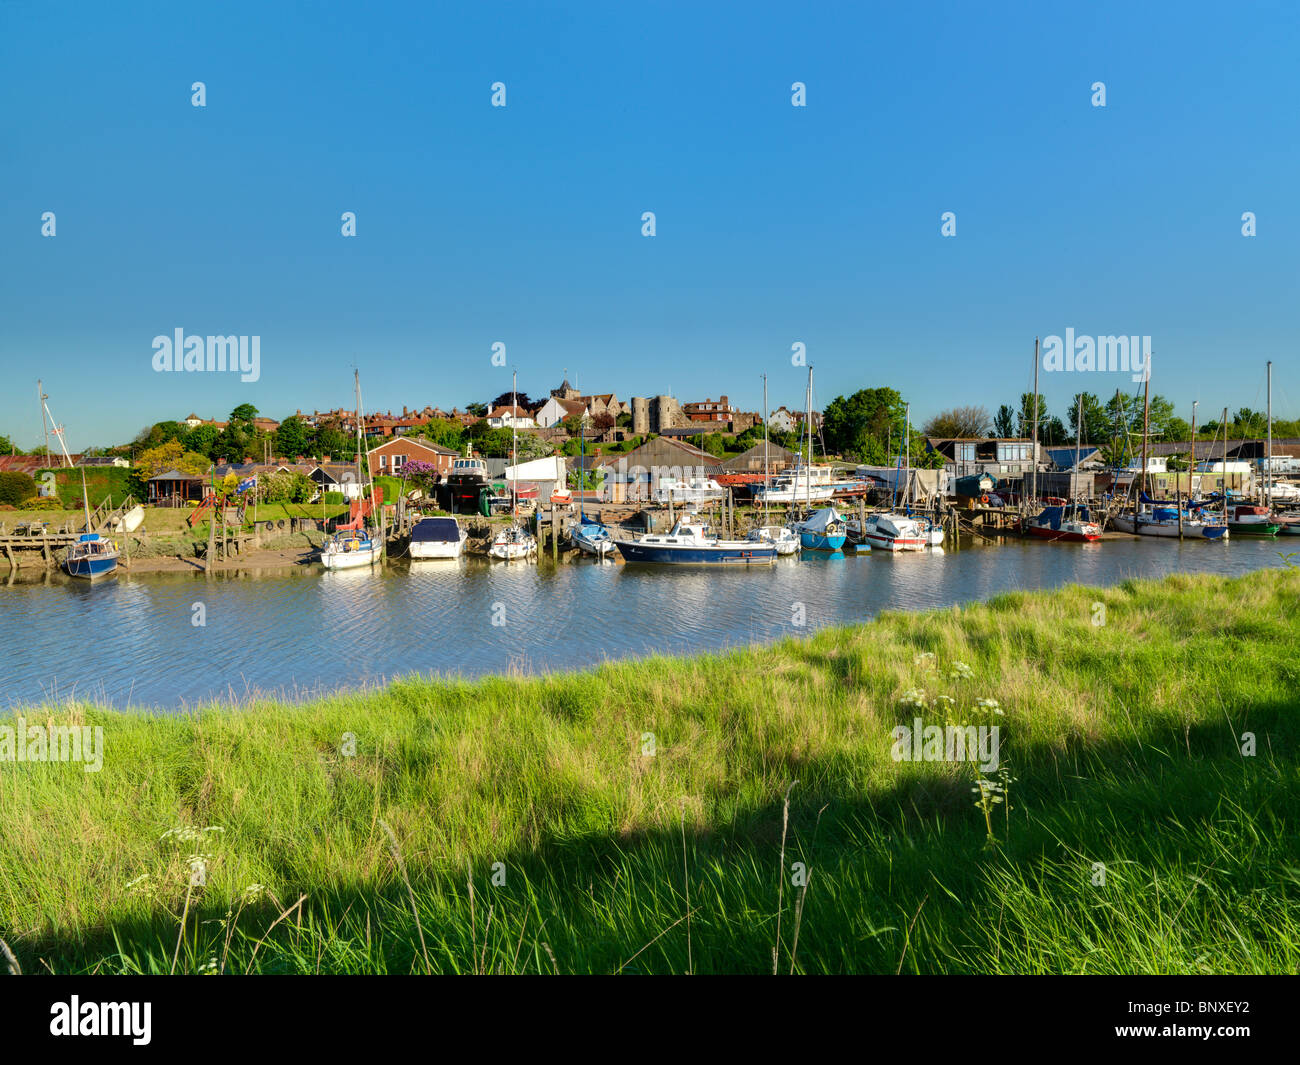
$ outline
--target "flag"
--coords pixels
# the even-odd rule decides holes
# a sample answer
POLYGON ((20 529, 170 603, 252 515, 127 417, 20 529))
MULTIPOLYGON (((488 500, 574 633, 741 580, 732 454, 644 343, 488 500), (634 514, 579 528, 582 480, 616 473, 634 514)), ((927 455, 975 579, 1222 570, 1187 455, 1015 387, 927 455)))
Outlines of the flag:
POLYGON ((257 482, 257 478, 255 474, 253 477, 240 481, 237 487, 237 494, 241 494, 256 486, 257 482))

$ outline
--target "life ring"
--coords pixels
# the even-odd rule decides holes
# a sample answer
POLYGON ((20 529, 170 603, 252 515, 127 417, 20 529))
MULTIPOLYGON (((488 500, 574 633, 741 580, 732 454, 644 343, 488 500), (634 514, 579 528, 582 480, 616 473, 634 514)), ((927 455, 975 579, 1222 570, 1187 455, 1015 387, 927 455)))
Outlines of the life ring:
POLYGON ((984 494, 981 498, 981 504, 988 505, 990 501, 988 495, 984 494))

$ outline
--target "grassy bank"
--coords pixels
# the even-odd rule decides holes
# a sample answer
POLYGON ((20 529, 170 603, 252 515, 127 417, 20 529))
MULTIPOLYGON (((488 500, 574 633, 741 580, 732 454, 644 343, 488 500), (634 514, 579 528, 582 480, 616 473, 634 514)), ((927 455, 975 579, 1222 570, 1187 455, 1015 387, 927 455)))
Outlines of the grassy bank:
POLYGON ((587 674, 440 682, 416 680, 296 706, 267 702, 168 719, 64 707, 49 716, 104 727, 106 752, 101 773, 70 764, 0 764, 0 931, 25 971, 490 972, 772 972, 825 972, 1295 972, 1300 963, 1300 572, 1270 570, 1238 579, 1178 577, 1109 588, 1005 595, 985 605, 877 620, 736 653, 599 666, 587 674), (917 718, 999 726, 1007 802, 978 809, 971 763, 893 761, 891 729, 917 718), (204 885, 190 886, 190 857, 203 854, 204 885))

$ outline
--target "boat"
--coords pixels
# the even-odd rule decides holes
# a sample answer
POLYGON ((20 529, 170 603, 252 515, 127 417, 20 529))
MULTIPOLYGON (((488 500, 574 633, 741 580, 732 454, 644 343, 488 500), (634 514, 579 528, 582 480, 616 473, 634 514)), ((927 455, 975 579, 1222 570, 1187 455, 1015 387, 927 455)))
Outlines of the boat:
POLYGON ((873 549, 895 552, 906 551, 920 551, 930 545, 930 538, 917 519, 905 514, 894 512, 867 515, 864 521, 852 520, 847 523, 846 534, 853 543, 858 545, 865 544, 873 549))
POLYGON ((1087 506, 1082 504, 1047 505, 1038 516, 1026 520, 1023 527, 1031 536, 1052 541, 1081 542, 1093 542, 1101 539, 1102 531, 1101 526, 1093 520, 1087 506))
POLYGON ((1274 537, 1280 532, 1281 525, 1271 514, 1268 507, 1244 504, 1239 504, 1229 509, 1227 527, 1234 535, 1243 536, 1274 537))
POLYGON ((62 565, 66 572, 73 577, 93 580, 98 577, 110 575, 116 571, 118 564, 118 552, 115 543, 94 533, 86 533, 81 535, 78 541, 69 547, 62 565))
POLYGON ((914 518, 920 526, 929 546, 939 548, 943 546, 946 536, 946 530, 942 524, 928 517, 918 516, 914 518))
POLYGON ((815 510, 806 520, 792 524, 792 528, 799 536, 803 548, 811 550, 826 551, 836 551, 843 548, 846 537, 846 521, 832 506, 815 510))
POLYGON ((412 528, 408 550, 411 560, 448 559, 458 559, 462 553, 467 534, 453 517, 426 517, 418 520, 412 528))
POLYGON ((654 493, 654 502, 661 504, 686 504, 721 500, 725 493, 721 485, 714 479, 705 477, 695 477, 688 480, 683 480, 670 476, 663 476, 659 480, 654 493))
POLYGON ((774 478, 769 486, 757 488, 754 493, 754 500, 765 504, 774 503, 809 503, 829 500, 834 496, 836 489, 835 484, 829 481, 817 481, 813 479, 813 467, 800 465, 774 478))
POLYGON ((778 556, 784 557, 796 554, 800 550, 801 540, 794 530, 786 526, 774 525, 766 525, 752 529, 746 537, 750 542, 769 543, 774 547, 778 556))
POLYGON ((372 566, 382 556, 382 542, 362 528, 340 530, 324 542, 320 550, 320 561, 325 568, 331 570, 351 569, 372 566))
POLYGON ((722 565, 745 566, 774 564, 777 554, 775 545, 753 540, 721 540, 711 536, 707 524, 699 521, 692 514, 684 514, 667 534, 647 534, 635 539, 616 541, 616 547, 626 562, 678 565, 722 565))
POLYGON ((502 561, 526 560, 537 553, 537 543, 534 537, 523 528, 516 525, 507 528, 498 533, 489 547, 488 553, 490 558, 502 561))
POLYGON ((584 518, 570 528, 570 536, 571 542, 584 553, 600 557, 608 554, 614 550, 614 542, 608 528, 601 523, 588 520, 584 518))
POLYGON ((363 478, 361 460, 365 452, 364 435, 364 419, 359 380, 359 371, 354 371, 357 411, 356 472, 358 483, 369 483, 369 501, 363 497, 352 500, 349 523, 337 527, 334 534, 325 540, 319 551, 320 562, 328 570, 354 569, 372 566, 383 558, 383 535, 373 535, 367 528, 367 517, 373 515, 379 499, 372 479, 363 478))
POLYGON ((1203 539, 1212 540, 1227 539, 1229 530, 1226 524, 1213 522, 1193 516, 1190 512, 1184 511, 1180 530, 1178 509, 1170 507, 1153 506, 1148 508, 1137 508, 1115 515, 1111 520, 1113 527, 1119 531, 1139 535, 1166 538, 1203 539))

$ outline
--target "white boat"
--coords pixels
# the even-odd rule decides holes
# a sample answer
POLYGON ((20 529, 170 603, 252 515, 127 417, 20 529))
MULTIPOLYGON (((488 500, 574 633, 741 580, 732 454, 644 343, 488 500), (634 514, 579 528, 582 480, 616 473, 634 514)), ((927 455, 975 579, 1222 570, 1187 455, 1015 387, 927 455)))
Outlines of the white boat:
POLYGON ((320 560, 326 569, 334 570, 358 568, 371 566, 378 561, 382 553, 382 543, 361 530, 340 531, 325 541, 320 550, 320 560))
POLYGON ((755 490, 754 499, 760 503, 803 503, 830 500, 836 491, 836 484, 829 476, 830 467, 800 466, 779 475, 766 488, 760 487, 755 490))
POLYGON ((707 524, 699 521, 691 514, 681 516, 668 534, 648 534, 634 540, 617 540, 616 546, 626 562, 686 565, 706 564, 719 565, 770 565, 775 562, 776 550, 773 544, 751 540, 721 540, 710 535, 707 524))
POLYGON ((848 523, 848 536, 851 542, 857 544, 866 544, 874 550, 898 551, 920 551, 930 545, 930 536, 917 519, 898 513, 891 512, 879 514, 868 515, 864 521, 853 520, 848 523))
POLYGON ((698 477, 682 480, 668 475, 660 478, 654 494, 654 501, 661 504, 673 503, 678 504, 721 500, 725 494, 723 489, 716 480, 704 477, 698 477))
POLYGON ((584 553, 600 557, 608 554, 614 551, 614 542, 607 528, 602 524, 584 519, 573 526, 570 531, 570 539, 584 553))
POLYGON ((426 517, 418 520, 412 529, 409 546, 409 555, 412 560, 443 559, 455 559, 461 556, 467 533, 452 517, 426 517))
POLYGON ((1177 539, 1181 536, 1186 539, 1229 539, 1228 526, 1222 523, 1209 523, 1185 514, 1180 528, 1176 508, 1157 507, 1121 513, 1111 519, 1113 527, 1118 531, 1146 536, 1177 539))
POLYGON ((750 531, 746 539, 752 542, 769 543, 775 548, 777 556, 787 556, 795 554, 800 550, 800 536, 788 527, 776 525, 760 526, 750 531))
POLYGON ((519 526, 511 526, 497 534, 489 548, 489 558, 504 561, 525 560, 537 554, 537 543, 533 536, 519 526))
POLYGON ((946 536, 946 532, 942 524, 927 517, 917 517, 917 521, 930 547, 942 547, 946 536))

